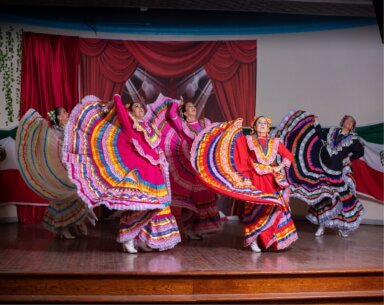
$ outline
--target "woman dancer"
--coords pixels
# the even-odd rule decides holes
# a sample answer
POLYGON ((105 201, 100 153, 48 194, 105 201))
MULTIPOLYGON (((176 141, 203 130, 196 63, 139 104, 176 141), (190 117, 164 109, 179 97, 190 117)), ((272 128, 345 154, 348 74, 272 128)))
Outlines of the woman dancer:
POLYGON ((78 236, 87 235, 88 232, 86 224, 86 220, 95 225, 96 217, 93 213, 90 213, 87 207, 77 195, 75 186, 68 179, 66 167, 61 160, 63 139, 64 135, 64 128, 68 120, 68 114, 64 107, 58 107, 48 113, 49 119, 51 123, 51 128, 47 123, 35 110, 31 109, 24 115, 20 122, 17 134, 16 143, 19 167, 23 177, 29 187, 37 193, 41 197, 49 201, 49 205, 46 210, 41 224, 47 229, 66 239, 75 239, 73 233, 78 236))
POLYGON ((68 146, 64 156, 71 169, 70 176, 73 182, 82 186, 78 190, 81 197, 91 206, 103 204, 112 209, 123 210, 117 241, 123 244, 123 250, 132 253, 137 253, 138 248, 148 252, 153 249, 164 250, 172 248, 180 241, 180 237, 176 221, 170 211, 169 205, 171 200, 168 173, 168 165, 163 152, 159 147, 161 135, 157 129, 143 119, 144 115, 144 110, 140 103, 131 103, 127 110, 123 104, 119 95, 115 95, 112 103, 91 100, 76 107, 70 119, 66 141, 68 146), (84 166, 81 161, 86 157, 88 165, 84 166))
POLYGON ((303 200, 310 205, 309 213, 306 218, 319 226, 315 236, 322 236, 326 228, 338 229, 341 237, 348 237, 349 233, 357 229, 364 213, 364 208, 356 197, 355 186, 350 165, 351 160, 360 158, 364 153, 364 148, 355 132, 356 122, 352 116, 346 115, 342 118, 339 128, 335 127, 325 131, 322 130, 317 118, 303 111, 296 111, 286 115, 279 128, 279 134, 288 148, 293 148, 296 160, 295 166, 287 172, 287 177, 292 186, 292 196, 303 200))
POLYGON ((170 123, 176 132, 175 134, 179 140, 177 145, 169 145, 169 140, 173 137, 166 137, 165 143, 166 149, 166 154, 172 168, 171 175, 171 183, 172 187, 173 201, 183 208, 182 210, 183 224, 187 237, 194 240, 202 239, 204 234, 216 232, 222 228, 222 225, 217 204, 217 194, 202 184, 196 175, 194 170, 190 162, 190 151, 192 143, 196 136, 205 128, 212 124, 207 118, 197 119, 197 110, 195 105, 191 102, 176 101, 170 105, 169 114, 170 123), (179 114, 180 107, 182 118, 179 114))
POLYGON ((197 136, 193 144, 191 152, 192 156, 192 163, 202 181, 211 188, 226 195, 245 201, 245 211, 243 216, 245 241, 243 246, 250 246, 252 251, 257 252, 268 249, 280 250, 286 248, 298 238, 291 216, 288 204, 289 196, 289 186, 281 170, 285 167, 289 167, 293 159, 292 155, 278 139, 269 137, 270 119, 260 115, 252 123, 253 135, 244 136, 242 132, 242 119, 226 123, 215 124, 197 136))

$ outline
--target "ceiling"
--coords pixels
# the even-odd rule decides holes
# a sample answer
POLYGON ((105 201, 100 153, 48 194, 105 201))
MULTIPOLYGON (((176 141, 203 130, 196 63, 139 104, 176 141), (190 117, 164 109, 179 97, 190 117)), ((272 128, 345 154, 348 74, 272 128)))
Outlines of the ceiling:
POLYGON ((376 18, 380 31, 383 40, 383 0, 0 0, 0 6, 18 7, 18 6, 35 8, 46 7, 53 9, 62 7, 67 8, 80 8, 137 9, 142 12, 151 11, 153 14, 160 10, 179 12, 181 16, 187 15, 193 10, 193 16, 198 16, 199 12, 206 11, 219 17, 220 14, 234 12, 245 12, 249 14, 256 13, 288 14, 295 15, 309 15, 341 17, 357 17, 376 18))
POLYGON ((156 9, 179 10, 199 10, 222 11, 242 11, 251 12, 301 14, 314 15, 348 16, 365 17, 375 17, 375 9, 372 0, 75 0, 0 0, 0 5, 23 6, 39 6, 62 7, 97 7, 120 8, 140 8, 141 10, 156 9))

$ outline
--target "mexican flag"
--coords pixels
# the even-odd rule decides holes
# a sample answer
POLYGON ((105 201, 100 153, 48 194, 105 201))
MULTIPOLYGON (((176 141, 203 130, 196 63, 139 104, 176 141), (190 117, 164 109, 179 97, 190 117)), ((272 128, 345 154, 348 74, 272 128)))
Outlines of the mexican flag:
POLYGON ((15 147, 15 140, 17 129, 17 127, 9 130, 0 130, 0 183, 1 187, 0 196, 0 206, 12 204, 17 206, 18 217, 20 223, 40 223, 45 209, 48 204, 47 202, 30 189, 24 181, 18 169, 15 147))
POLYGON ((384 123, 356 128, 356 132, 361 138, 365 147, 365 152, 363 157, 352 162, 353 173, 356 183, 357 192, 374 198, 382 202, 383 204, 384 200, 384 146, 383 135, 384 123))

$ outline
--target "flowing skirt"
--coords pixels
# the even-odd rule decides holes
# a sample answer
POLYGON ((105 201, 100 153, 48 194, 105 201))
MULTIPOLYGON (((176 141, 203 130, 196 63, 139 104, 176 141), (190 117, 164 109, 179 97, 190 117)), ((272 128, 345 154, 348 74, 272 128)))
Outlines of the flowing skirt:
POLYGON ((60 229, 81 223, 87 218, 89 210, 86 204, 77 195, 75 185, 70 181, 66 167, 62 161, 62 141, 58 132, 49 127, 47 121, 43 118, 34 109, 29 109, 20 121, 16 138, 16 142, 17 158, 20 172, 25 182, 36 194, 50 202, 44 215, 42 223, 45 228, 53 232, 57 233, 60 229))
POLYGON ((290 211, 287 202, 289 190, 283 179, 276 184, 276 178, 273 174, 260 175, 243 160, 248 158, 249 152, 242 130, 242 119, 230 122, 214 124, 200 133, 193 143, 191 153, 191 162, 198 174, 199 179, 210 188, 220 193, 240 200, 245 206, 245 211, 243 217, 244 222, 245 240, 244 245, 248 246, 255 240, 265 249, 269 248, 277 250, 286 248, 297 239, 297 233, 290 215, 290 211), (285 185, 285 187, 278 186, 285 185))
POLYGON ((120 219, 120 223, 119 234, 117 240, 118 242, 122 243, 136 238, 141 240, 152 249, 156 249, 163 251, 174 247, 177 243, 181 242, 181 240, 176 220, 172 214, 169 206, 159 212, 153 211, 128 211, 124 212, 120 219))
POLYGON ((80 197, 92 208, 102 204, 113 210, 124 210, 122 218, 118 241, 123 242, 138 237, 148 242, 148 246, 160 249, 166 249, 180 241, 177 237, 179 232, 171 214, 163 211, 168 211, 171 200, 168 162, 157 163, 150 159, 145 153, 138 142, 134 142, 123 132, 114 107, 110 111, 105 111, 106 103, 101 101, 95 101, 91 100, 75 107, 70 116, 65 135, 65 142, 64 157, 69 169, 69 177, 78 186, 77 190, 80 197), (165 233, 172 228, 172 234, 165 233), (159 225, 163 221, 165 226, 159 225), (146 233, 148 238, 143 238, 146 233))
POLYGON ((291 215, 289 209, 284 209, 278 206, 270 205, 263 205, 251 203, 246 203, 243 217, 244 225, 244 231, 245 239, 244 246, 248 246, 255 240, 262 249, 266 249, 279 250, 287 248, 291 244, 298 239, 297 231, 291 218, 291 215))
POLYGON ((169 162, 171 187, 172 191, 172 205, 183 209, 182 212, 183 225, 186 230, 190 230, 198 234, 203 234, 216 232, 222 229, 222 224, 219 213, 217 202, 217 196, 215 192, 203 185, 197 176, 195 171, 192 166, 190 160, 190 144, 179 136, 174 129, 169 129, 165 139, 165 150, 167 158, 169 162))
POLYGON ((320 151, 323 145, 316 133, 313 123, 313 115, 303 111, 295 111, 287 114, 283 119, 276 133, 285 145, 294 155, 295 161, 286 173, 287 179, 291 186, 291 197, 300 199, 307 203, 310 207, 307 219, 316 224, 331 228, 336 228, 346 233, 350 232, 357 229, 362 219, 364 212, 364 208, 356 197, 355 188, 355 184, 350 167, 345 167, 341 173, 326 171, 322 165, 320 158, 320 151))

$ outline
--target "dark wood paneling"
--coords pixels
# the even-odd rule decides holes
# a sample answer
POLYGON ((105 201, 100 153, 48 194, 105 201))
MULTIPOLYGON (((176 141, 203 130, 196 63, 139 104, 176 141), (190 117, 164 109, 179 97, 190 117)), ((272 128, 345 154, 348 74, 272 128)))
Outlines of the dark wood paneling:
POLYGON ((247 274, 217 275, 213 274, 197 275, 142 276, 136 275, 116 276, 74 275, 70 276, 50 275, 49 276, 24 274, 14 275, 4 274, 0 276, 0 302, 26 301, 45 302, 175 302, 251 301, 272 300, 302 301, 312 299, 323 300, 365 298, 372 301, 376 301, 383 297, 383 276, 382 271, 362 273, 330 274, 311 273, 307 274, 277 274, 271 275, 247 274))

